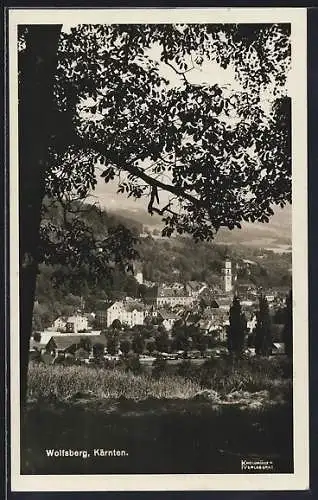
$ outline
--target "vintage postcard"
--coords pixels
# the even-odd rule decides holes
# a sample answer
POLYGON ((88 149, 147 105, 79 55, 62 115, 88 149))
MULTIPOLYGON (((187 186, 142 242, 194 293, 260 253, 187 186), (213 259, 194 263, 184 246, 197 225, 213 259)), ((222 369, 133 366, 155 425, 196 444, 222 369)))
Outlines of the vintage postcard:
POLYGON ((10 294, 11 486, 13 491, 289 490, 303 490, 309 488, 307 260, 307 57, 306 8, 110 9, 8 9, 10 157, 10 294))

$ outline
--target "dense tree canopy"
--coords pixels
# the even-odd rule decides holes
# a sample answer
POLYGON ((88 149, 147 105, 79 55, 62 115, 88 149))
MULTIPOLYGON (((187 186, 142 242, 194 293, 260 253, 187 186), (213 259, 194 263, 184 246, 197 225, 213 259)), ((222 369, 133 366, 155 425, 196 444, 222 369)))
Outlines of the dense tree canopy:
POLYGON ((46 179, 48 193, 61 200, 70 194, 84 197, 95 187, 99 173, 108 182, 117 178, 120 191, 136 198, 145 197, 149 212, 160 212, 166 225, 163 233, 169 234, 173 231, 192 233, 195 238, 210 239, 221 226, 232 228, 244 221, 267 221, 272 213, 272 205, 291 201, 290 129, 290 102, 284 91, 290 56, 289 26, 285 25, 161 25, 82 25, 73 28, 70 33, 61 33, 55 82, 55 111, 49 163, 46 179), (191 76, 210 61, 216 62, 224 68, 233 67, 239 84, 235 90, 215 83, 194 83, 191 76))

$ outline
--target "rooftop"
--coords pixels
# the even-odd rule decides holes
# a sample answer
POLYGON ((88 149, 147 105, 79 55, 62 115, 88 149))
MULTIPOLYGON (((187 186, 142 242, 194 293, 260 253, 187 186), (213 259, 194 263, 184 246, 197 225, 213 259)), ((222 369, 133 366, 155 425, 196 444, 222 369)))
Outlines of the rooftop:
POLYGON ((181 297, 188 296, 188 293, 182 288, 183 289, 173 288, 159 287, 158 290, 158 297, 181 297))
POLYGON ((84 338, 88 340, 92 345, 96 343, 100 343, 104 345, 106 345, 106 338, 102 335, 87 336, 79 335, 65 335, 61 336, 52 336, 50 340, 53 340, 55 345, 57 349, 62 349, 60 350, 66 349, 73 345, 80 344, 82 338, 83 339, 84 338))
POLYGON ((164 320, 170 320, 168 319, 175 320, 180 319, 180 317, 176 314, 173 313, 165 310, 160 310, 159 313, 163 319, 164 320))
POLYGON ((189 281, 187 284, 192 290, 197 291, 201 290, 202 288, 206 286, 206 284, 201 282, 195 281, 189 281))

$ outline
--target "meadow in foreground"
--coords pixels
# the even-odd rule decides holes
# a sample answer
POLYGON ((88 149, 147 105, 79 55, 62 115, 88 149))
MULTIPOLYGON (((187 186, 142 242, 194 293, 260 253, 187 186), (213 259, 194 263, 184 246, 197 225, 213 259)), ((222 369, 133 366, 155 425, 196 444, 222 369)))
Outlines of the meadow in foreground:
POLYGON ((99 369, 82 366, 51 366, 30 364, 29 377, 29 398, 22 424, 22 474, 67 474, 86 473, 90 474, 135 473, 240 473, 240 458, 269 458, 274 461, 274 472, 291 472, 293 466, 292 409, 291 382, 286 361, 259 360, 258 368, 252 363, 244 361, 242 367, 210 364, 203 373, 193 372, 188 362, 183 364, 184 375, 162 372, 158 378, 146 373, 136 375, 120 369, 99 369), (46 449, 82 449, 91 450, 92 457, 87 460, 76 458, 47 458, 46 449), (113 448, 127 450, 127 456, 118 458, 93 457, 94 448, 113 448))

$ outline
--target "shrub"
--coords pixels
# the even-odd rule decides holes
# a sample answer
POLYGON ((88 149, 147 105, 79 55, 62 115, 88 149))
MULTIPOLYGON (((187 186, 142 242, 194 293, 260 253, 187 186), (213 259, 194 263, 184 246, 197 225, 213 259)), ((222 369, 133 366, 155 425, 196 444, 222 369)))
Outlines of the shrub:
POLYGON ((202 387, 216 390, 222 393, 226 393, 237 390, 242 390, 254 392, 266 389, 270 390, 279 384, 283 384, 284 373, 288 373, 287 365, 286 361, 263 358, 256 358, 240 359, 234 360, 230 357, 226 358, 211 358, 204 363, 199 371, 199 380, 202 387))
POLYGON ((188 379, 192 380, 196 379, 198 374, 198 370, 194 367, 190 360, 188 360, 184 359, 180 364, 178 367, 177 372, 178 375, 188 379))
POLYGON ((167 361, 162 356, 158 356, 155 360, 152 365, 152 376, 155 378, 159 379, 167 370, 167 361))
POLYGON ((139 359, 139 356, 131 356, 124 360, 124 368, 126 372, 131 372, 134 374, 141 374, 143 370, 142 366, 139 359))

